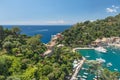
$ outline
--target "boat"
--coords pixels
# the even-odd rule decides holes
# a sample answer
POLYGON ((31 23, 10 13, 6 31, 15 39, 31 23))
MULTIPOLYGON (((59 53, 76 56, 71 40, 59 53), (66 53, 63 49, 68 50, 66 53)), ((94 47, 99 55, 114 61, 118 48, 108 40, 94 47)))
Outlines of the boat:
POLYGON ((91 56, 86 56, 84 57, 89 58, 91 56))
POLYGON ((88 75, 88 73, 84 72, 84 75, 88 75))
POLYGON ((88 77, 84 75, 81 77, 86 78, 88 77))
POLYGON ((85 70, 87 71, 88 69, 83 67, 80 69, 85 70))
POLYGON ((107 63, 107 67, 111 67, 112 65, 112 63, 107 63))
POLYGON ((79 74, 77 77, 81 77, 79 74))
POLYGON ((81 78, 80 80, 87 80, 85 78, 81 78))
POLYGON ((85 70, 85 68, 83 67, 80 69, 85 70))
POLYGON ((106 61, 104 59, 100 58, 96 58, 96 62, 97 61, 101 63, 105 63, 106 61))
POLYGON ((112 53, 116 54, 115 53, 114 50, 112 53))
POLYGON ((76 60, 74 60, 73 64, 73 68, 76 68, 78 65, 78 61, 76 60))
POLYGON ((113 69, 116 71, 118 71, 118 69, 113 69))
POLYGON ((101 47, 96 47, 95 49, 96 51, 106 53, 107 51, 105 48, 101 47))

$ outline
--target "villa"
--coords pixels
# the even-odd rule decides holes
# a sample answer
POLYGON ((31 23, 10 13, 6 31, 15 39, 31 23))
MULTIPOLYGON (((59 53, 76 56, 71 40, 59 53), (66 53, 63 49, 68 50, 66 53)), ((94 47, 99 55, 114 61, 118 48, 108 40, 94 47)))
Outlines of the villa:
POLYGON ((111 38, 107 38, 97 39, 90 44, 93 46, 100 46, 109 45, 116 46, 120 46, 120 37, 109 37, 111 38))

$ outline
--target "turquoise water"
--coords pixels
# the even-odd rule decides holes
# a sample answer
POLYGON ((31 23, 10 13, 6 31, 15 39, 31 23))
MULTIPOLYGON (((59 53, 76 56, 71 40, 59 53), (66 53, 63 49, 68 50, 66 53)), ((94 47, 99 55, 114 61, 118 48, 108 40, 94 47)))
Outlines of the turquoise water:
MULTIPOLYGON (((105 53, 103 53, 96 51, 92 49, 82 50, 78 50, 78 52, 80 52, 84 57, 89 56, 91 56, 86 59, 91 60, 96 60, 96 58, 101 58, 106 60, 104 61, 106 61, 104 65, 105 65, 110 62, 111 64, 112 62, 112 66, 110 67, 106 67, 109 69, 113 71, 115 70, 113 69, 118 69, 119 73, 120 71, 120 49, 111 47, 109 47, 108 49, 107 47, 107 52, 105 53)), ((86 71, 81 70, 78 75, 84 75, 82 74, 86 71)), ((88 79, 88 80, 92 80, 93 77, 89 77, 90 76, 95 76, 93 75, 88 75, 88 79)), ((88 67, 84 64, 83 66, 87 68, 88 67)))

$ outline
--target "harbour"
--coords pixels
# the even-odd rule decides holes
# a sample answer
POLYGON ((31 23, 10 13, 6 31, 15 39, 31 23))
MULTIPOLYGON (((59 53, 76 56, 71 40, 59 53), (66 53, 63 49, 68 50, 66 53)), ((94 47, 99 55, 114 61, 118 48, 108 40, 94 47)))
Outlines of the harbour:
MULTIPOLYGON (((84 56, 85 57, 87 58, 85 59, 89 60, 93 61, 91 60, 96 60, 97 61, 98 60, 103 62, 104 69, 105 68, 106 68, 114 72, 117 71, 119 71, 120 73, 120 64, 117 62, 120 61, 120 49, 118 48, 113 47, 109 47, 105 49, 107 49, 107 50, 106 54, 104 54, 101 52, 99 52, 93 49, 83 49, 77 50, 78 52, 84 56), (90 56, 88 57, 85 56, 90 56)), ((90 80, 96 77, 96 75, 91 74, 87 73, 90 75, 86 75, 83 73, 88 72, 84 69, 88 69, 88 67, 86 63, 84 63, 83 67, 82 65, 82 70, 79 71, 78 75, 79 79, 77 80, 81 80, 80 77, 84 78, 86 80, 90 80)))

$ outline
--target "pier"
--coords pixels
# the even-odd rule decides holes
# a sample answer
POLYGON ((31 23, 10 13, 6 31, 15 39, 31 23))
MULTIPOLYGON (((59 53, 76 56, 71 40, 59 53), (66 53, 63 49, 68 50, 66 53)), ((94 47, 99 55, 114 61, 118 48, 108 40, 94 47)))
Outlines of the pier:
POLYGON ((77 76, 83 64, 86 59, 83 57, 82 56, 82 60, 79 62, 77 67, 76 67, 74 72, 70 80, 78 80, 77 76))
POLYGON ((73 48, 73 52, 77 51, 75 50, 84 49, 95 49, 93 48, 85 47, 83 48, 79 47, 77 48, 73 48))

